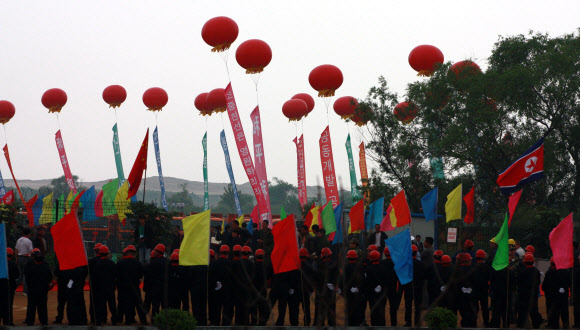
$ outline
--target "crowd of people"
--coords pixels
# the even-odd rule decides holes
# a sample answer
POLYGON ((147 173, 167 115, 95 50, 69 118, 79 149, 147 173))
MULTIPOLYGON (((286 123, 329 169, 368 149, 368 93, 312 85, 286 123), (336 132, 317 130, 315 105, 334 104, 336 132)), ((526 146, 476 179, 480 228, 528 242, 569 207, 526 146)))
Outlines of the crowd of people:
MULTIPOLYGON (((47 296, 55 283, 58 287, 56 324, 62 324, 65 314, 70 325, 137 324, 148 324, 161 309, 170 308, 192 312, 199 325, 222 326, 266 326, 276 303, 278 313, 274 320, 275 325, 284 326, 287 311, 290 326, 335 326, 338 313, 347 326, 373 326, 400 325, 397 314, 404 298, 404 327, 421 326, 425 311, 437 306, 443 307, 460 316, 461 327, 476 327, 479 313, 485 327, 539 327, 546 321, 538 310, 538 299, 541 287, 546 297, 547 327, 554 328, 569 326, 568 304, 572 277, 580 276, 580 262, 576 256, 575 269, 556 269, 553 261, 545 275, 535 267, 534 247, 530 245, 523 249, 513 239, 509 239, 509 266, 497 272, 492 266, 497 246, 492 238, 488 252, 481 249, 475 250, 473 241, 466 239, 463 248, 452 255, 434 249, 432 237, 415 237, 412 243, 413 280, 401 285, 388 247, 384 244, 388 236, 378 228, 367 234, 362 250, 354 234, 349 237, 347 246, 338 250, 329 243, 324 231, 316 226, 299 228, 298 243, 301 269, 274 274, 271 255, 275 241, 266 221, 251 233, 235 221, 222 232, 220 227, 212 227, 209 266, 179 266, 179 249, 171 251, 162 244, 157 244, 150 250, 145 243, 149 234, 143 221, 136 227, 134 245, 128 245, 123 251, 122 257, 115 263, 107 246, 97 243, 87 266, 61 271, 57 265, 53 271, 44 259, 45 252, 34 246, 45 245, 42 234, 33 241, 29 237, 30 231, 26 228, 14 249, 7 248, 9 278, 0 280, 0 292, 9 292, 7 299, 0 299, 0 321, 7 325, 13 325, 12 306, 16 287, 21 283, 28 300, 25 324, 34 325, 37 314, 41 325, 48 325, 47 296), (345 310, 337 310, 336 300, 341 295, 345 302, 345 310), (90 290, 89 302, 85 301, 85 283, 88 279, 90 290), (300 307, 304 318, 299 320, 300 307), (311 314, 311 301, 315 310, 311 314), (368 308, 370 318, 365 317, 368 308)), ((580 325, 580 303, 574 303, 574 325, 580 325)), ((574 301, 580 295, 574 292, 574 301)))

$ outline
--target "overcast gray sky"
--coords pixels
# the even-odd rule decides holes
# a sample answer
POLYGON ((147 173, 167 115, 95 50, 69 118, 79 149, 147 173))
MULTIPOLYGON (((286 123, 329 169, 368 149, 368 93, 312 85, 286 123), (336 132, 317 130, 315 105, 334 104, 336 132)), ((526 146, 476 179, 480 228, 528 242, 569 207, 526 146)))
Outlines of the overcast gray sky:
MULTIPOLYGON (((266 41, 272 47, 273 59, 260 78, 259 91, 264 143, 269 178, 279 177, 296 184, 295 128, 281 113, 282 104, 296 93, 305 92, 317 96, 307 81, 309 72, 320 64, 334 64, 342 70, 345 80, 337 95, 363 98, 382 74, 394 90, 402 95, 407 84, 421 78, 408 66, 407 57, 411 49, 420 44, 433 44, 441 49, 447 62, 473 58, 484 69, 494 43, 500 35, 524 34, 531 30, 558 35, 574 32, 579 23, 580 1, 220 1, 3 1, 0 5, 0 98, 14 102, 17 114, 6 126, 12 161, 17 179, 45 179, 63 175, 54 139, 58 126, 56 116, 48 113, 39 100, 45 90, 56 87, 65 89, 69 101, 60 114, 60 125, 72 172, 86 182, 116 177, 111 129, 115 122, 115 114, 102 99, 102 90, 113 83, 126 87, 129 97, 117 113, 125 175, 129 173, 147 128, 155 129, 155 116, 142 104, 142 94, 148 87, 162 87, 169 93, 169 102, 158 118, 160 144, 164 175, 202 181, 202 139, 206 123, 194 106, 194 99, 199 93, 227 85, 228 78, 222 61, 201 38, 201 28, 209 18, 227 15, 238 23, 240 33, 230 52, 229 64, 232 83, 246 134, 251 145, 250 114, 257 102, 252 80, 235 61, 235 49, 244 40, 256 38, 266 41)), ((312 185, 321 174, 318 140, 327 123, 323 102, 317 99, 316 109, 305 120, 304 128, 306 152, 307 184, 312 185)), ((209 181, 229 182, 219 139, 223 121, 215 115, 208 119, 208 153, 209 181)), ((331 109, 330 119, 335 165, 345 189, 348 184, 348 163, 344 145, 348 127, 331 109)), ((236 179, 240 183, 248 181, 236 150, 229 120, 223 117, 236 179)), ((148 175, 157 175, 152 140, 150 140, 148 175)), ((351 127, 356 163, 361 133, 351 127)), ((4 178, 10 177, 6 162, 2 156, 0 166, 4 178)))

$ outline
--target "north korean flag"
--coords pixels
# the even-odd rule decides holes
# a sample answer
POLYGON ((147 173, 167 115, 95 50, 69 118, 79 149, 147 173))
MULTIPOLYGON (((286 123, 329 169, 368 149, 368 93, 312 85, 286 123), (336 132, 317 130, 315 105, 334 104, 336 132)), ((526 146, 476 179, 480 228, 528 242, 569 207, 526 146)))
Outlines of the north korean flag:
POLYGON ((544 142, 542 138, 526 151, 512 164, 498 176, 497 183, 503 193, 509 195, 518 190, 523 186, 529 183, 540 179, 544 177, 543 173, 544 159, 544 142))

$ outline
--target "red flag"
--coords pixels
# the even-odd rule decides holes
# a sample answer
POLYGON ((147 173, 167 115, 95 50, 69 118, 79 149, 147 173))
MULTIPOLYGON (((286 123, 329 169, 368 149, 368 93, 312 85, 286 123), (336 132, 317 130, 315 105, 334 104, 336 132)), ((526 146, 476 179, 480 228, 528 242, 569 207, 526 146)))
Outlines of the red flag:
POLYGON ((467 211, 465 216, 464 218, 464 222, 468 224, 473 223, 474 219, 474 187, 473 185, 471 189, 463 198, 463 199, 467 207, 467 211))
POLYGON ((144 170, 146 170, 147 166, 148 137, 149 129, 147 129, 146 135, 140 149, 130 173, 128 179, 129 186, 128 195, 127 199, 133 197, 137 192, 141 182, 144 170))
POLYGON ((102 201, 104 193, 102 189, 97 195, 95 200, 94 207, 96 217, 104 217, 103 212, 102 201))
POLYGON ((260 217, 258 209, 258 205, 255 205, 255 206, 252 211, 250 215, 251 219, 252 219, 252 223, 256 223, 258 227, 258 228, 262 228, 261 227, 260 217))
MULTIPOLYGON (((386 211, 386 214, 381 223, 380 228, 381 231, 390 231, 395 229, 392 225, 391 218, 391 214, 393 210, 393 205, 391 204, 390 203, 386 211)), ((395 220, 396 218, 396 213, 395 215, 395 220)))
POLYGON ((12 176, 14 182, 20 197, 23 203, 25 203, 25 199, 24 199, 20 189, 17 181, 14 175, 9 154, 9 152, 7 144, 6 144, 3 149, 8 166, 12 176))
POLYGON ((509 215, 508 228, 511 224, 511 221, 516 208, 521 196, 523 189, 521 189, 509 197, 508 207, 509 211, 509 215))
POLYGON ((60 270, 68 270, 87 265, 87 259, 82 236, 76 212, 69 212, 52 227, 51 232, 53 239, 55 252, 59 262, 60 270))
POLYGON ((351 207, 349 214, 351 226, 351 232, 354 232, 360 230, 365 230, 364 215, 364 199, 360 199, 353 207, 351 207))
POLYGON ((396 196, 392 198, 390 202, 393 206, 397 220, 397 228, 408 224, 411 222, 411 216, 410 211, 405 195, 405 191, 401 190, 396 196))
POLYGON ((497 183, 504 194, 510 194, 526 184, 543 178, 544 143, 543 138, 542 137, 539 141, 518 157, 519 158, 498 176, 497 183))
POLYGON ((312 210, 316 205, 313 203, 308 213, 307 213, 304 223, 309 229, 312 225, 313 217, 312 210))
POLYGON ((573 248, 573 214, 571 213, 558 224, 550 233, 549 238, 555 264, 557 269, 565 269, 572 268, 574 263, 573 248))
POLYGON ((292 213, 283 220, 279 222, 273 227, 272 232, 274 240, 274 247, 271 256, 271 260, 273 268, 275 274, 299 269, 301 264, 299 254, 294 216, 292 213))
POLYGON ((9 192, 5 194, 2 198, 2 203, 9 205, 11 205, 13 203, 14 199, 14 195, 13 190, 10 190, 9 192))
POLYGON ((36 202, 38 198, 38 197, 36 194, 35 196, 31 198, 27 203, 26 201, 25 207, 27 211, 27 215, 29 222, 29 226, 32 227, 34 226, 34 216, 33 212, 32 207, 36 202))

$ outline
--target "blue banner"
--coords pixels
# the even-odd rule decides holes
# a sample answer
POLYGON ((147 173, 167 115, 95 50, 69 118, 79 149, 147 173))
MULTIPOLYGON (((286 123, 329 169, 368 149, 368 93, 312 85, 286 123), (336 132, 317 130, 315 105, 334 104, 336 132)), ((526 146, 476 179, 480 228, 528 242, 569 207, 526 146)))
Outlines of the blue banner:
POLYGON ((7 279, 8 277, 7 250, 6 252, 7 247, 6 236, 6 230, 5 223, 0 223, 0 279, 7 279))
POLYGON ((3 180, 1 172, 0 173, 0 198, 1 198, 6 194, 6 190, 3 180))
MULTIPOLYGON (((239 199, 237 188, 234 176, 232 169, 230 156, 226 138, 224 130, 222 130, 220 134, 220 139, 224 154, 226 166, 232 187, 238 216, 240 216, 244 213, 242 213, 241 205, 239 199)), ((253 223, 248 224, 251 226, 253 223)))
POLYGON ((156 125, 153 135, 154 146, 158 171, 160 187, 161 191, 161 200, 162 206, 164 210, 168 211, 168 205, 167 203, 163 176, 160 155, 159 143, 158 134, 158 129, 156 125))
POLYGON ((42 194, 32 206, 33 215, 34 221, 34 225, 39 225, 39 220, 43 210, 43 199, 45 196, 43 195, 42 194))
POLYGON ((94 207, 96 197, 95 186, 93 185, 81 196, 80 201, 83 206, 83 211, 82 220, 83 222, 92 221, 96 220, 95 208, 94 207))

